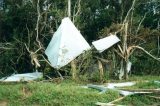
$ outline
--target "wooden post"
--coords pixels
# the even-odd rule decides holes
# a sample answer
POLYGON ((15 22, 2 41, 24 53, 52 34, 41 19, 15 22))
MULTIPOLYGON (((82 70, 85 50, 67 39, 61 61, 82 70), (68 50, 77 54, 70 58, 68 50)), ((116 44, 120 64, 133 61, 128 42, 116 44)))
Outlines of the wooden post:
POLYGON ((99 60, 98 59, 98 64, 100 75, 100 79, 102 82, 104 75, 103 66, 101 61, 99 60))
POLYGON ((74 60, 71 62, 71 66, 72 78, 73 80, 77 79, 77 75, 76 64, 74 60))

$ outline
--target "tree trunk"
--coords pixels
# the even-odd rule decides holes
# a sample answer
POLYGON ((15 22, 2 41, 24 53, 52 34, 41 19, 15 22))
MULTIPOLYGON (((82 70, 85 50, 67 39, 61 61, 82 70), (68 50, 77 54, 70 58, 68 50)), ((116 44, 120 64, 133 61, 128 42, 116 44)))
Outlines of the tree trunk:
POLYGON ((122 35, 123 39, 123 44, 122 42, 123 46, 123 55, 125 58, 126 59, 122 58, 121 62, 121 66, 120 69, 121 67, 120 72, 119 79, 122 79, 123 75, 125 80, 126 79, 127 81, 128 77, 127 66, 128 57, 127 50, 127 41, 128 27, 128 22, 126 22, 125 25, 124 35, 122 35))
POLYGON ((102 81, 104 76, 103 66, 101 61, 99 60, 98 59, 98 64, 100 76, 100 80, 102 81))
POLYGON ((127 66, 128 59, 127 48, 127 43, 128 29, 128 22, 126 22, 125 27, 124 41, 123 44, 124 55, 125 59, 123 64, 124 66, 124 79, 126 79, 127 81, 128 77, 127 66))
POLYGON ((116 71, 116 57, 114 51, 111 52, 113 52, 112 55, 112 62, 110 62, 109 67, 109 78, 111 78, 113 76, 114 72, 115 69, 116 71))
MULTIPOLYGON (((72 78, 73 79, 75 80, 77 76, 76 75, 77 73, 76 68, 76 64, 74 60, 71 62, 71 66, 72 78)), ((68 16, 71 20, 71 0, 68 0, 68 16)))
POLYGON ((71 62, 71 65, 72 77, 73 80, 77 79, 77 75, 76 64, 74 60, 71 62))
POLYGON ((68 16, 71 20, 71 0, 68 0, 68 16))

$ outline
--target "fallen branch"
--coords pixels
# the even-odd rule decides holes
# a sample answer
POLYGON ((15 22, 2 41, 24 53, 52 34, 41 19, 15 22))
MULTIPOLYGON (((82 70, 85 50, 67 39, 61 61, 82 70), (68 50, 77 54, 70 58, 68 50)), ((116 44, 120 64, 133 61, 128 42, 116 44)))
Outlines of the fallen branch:
POLYGON ((121 97, 108 103, 105 103, 97 102, 96 105, 101 106, 124 106, 122 105, 118 105, 114 104, 114 103, 119 101, 125 98, 126 97, 121 97))
POLYGON ((160 97, 152 96, 147 96, 155 99, 160 99, 160 97))
POLYGON ((119 98, 108 103, 108 104, 112 104, 121 100, 125 98, 126 97, 121 97, 119 98))
POLYGON ((160 89, 132 89, 124 88, 120 88, 120 90, 124 90, 134 92, 149 92, 156 93, 160 94, 160 89))
POLYGON ((101 57, 94 56, 95 58, 105 63, 109 63, 110 61, 106 59, 100 58, 101 57))

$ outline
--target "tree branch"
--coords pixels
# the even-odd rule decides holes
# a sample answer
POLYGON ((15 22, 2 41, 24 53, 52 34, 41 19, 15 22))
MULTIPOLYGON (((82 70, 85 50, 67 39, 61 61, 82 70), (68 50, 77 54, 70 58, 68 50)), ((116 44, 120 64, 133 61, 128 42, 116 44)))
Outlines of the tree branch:
POLYGON ((130 54, 130 50, 131 50, 135 48, 140 49, 141 50, 154 59, 158 61, 160 61, 160 58, 158 58, 154 56, 147 51, 143 48, 139 46, 130 46, 132 47, 128 47, 131 49, 128 51, 130 54))

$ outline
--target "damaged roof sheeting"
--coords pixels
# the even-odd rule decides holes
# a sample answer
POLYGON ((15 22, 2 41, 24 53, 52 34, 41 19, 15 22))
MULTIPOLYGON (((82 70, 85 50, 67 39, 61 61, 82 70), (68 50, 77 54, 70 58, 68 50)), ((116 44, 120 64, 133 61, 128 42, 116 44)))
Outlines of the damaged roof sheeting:
POLYGON ((107 86, 103 85, 98 85, 88 84, 87 86, 88 88, 92 88, 96 89, 100 91, 100 94, 107 92, 110 88, 111 90, 119 92, 119 94, 123 95, 121 96, 126 96, 136 94, 143 94, 152 93, 150 92, 146 92, 138 91, 140 92, 130 91, 122 90, 118 89, 118 87, 122 87, 133 86, 137 83, 135 82, 125 82, 121 83, 108 83, 107 86))
POLYGON ((91 47, 89 45, 78 30, 69 18, 64 18, 61 23, 61 24, 58 29, 54 34, 45 52, 45 53, 48 57, 48 59, 53 67, 57 69, 58 69, 68 64, 69 63, 82 53, 87 50, 91 49, 91 47))
POLYGON ((33 72, 35 73, 31 73, 19 74, 14 74, 8 77, 1 78, 0 81, 1 82, 14 82, 27 81, 31 81, 42 78, 43 76, 44 75, 40 72, 33 72))
POLYGON ((108 36, 102 39, 100 39, 96 41, 92 42, 92 43, 94 46, 99 52, 100 53, 109 48, 120 41, 120 39, 115 35, 112 35, 108 36))

